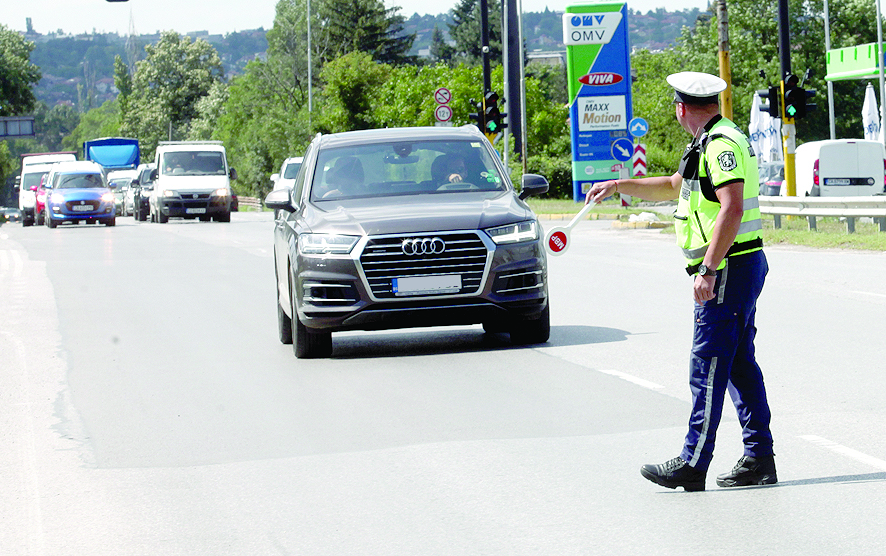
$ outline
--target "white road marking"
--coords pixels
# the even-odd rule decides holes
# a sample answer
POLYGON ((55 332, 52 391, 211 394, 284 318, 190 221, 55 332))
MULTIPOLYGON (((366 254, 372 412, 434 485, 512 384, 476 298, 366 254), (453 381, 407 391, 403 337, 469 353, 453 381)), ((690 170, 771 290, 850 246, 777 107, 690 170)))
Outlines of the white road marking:
POLYGON ((803 435, 799 437, 812 443, 830 450, 834 452, 851 458, 886 472, 886 461, 876 458, 821 437, 813 435, 803 435))
POLYGON ((656 390, 663 389, 664 386, 615 370, 600 370, 599 372, 611 375, 648 389, 656 390))

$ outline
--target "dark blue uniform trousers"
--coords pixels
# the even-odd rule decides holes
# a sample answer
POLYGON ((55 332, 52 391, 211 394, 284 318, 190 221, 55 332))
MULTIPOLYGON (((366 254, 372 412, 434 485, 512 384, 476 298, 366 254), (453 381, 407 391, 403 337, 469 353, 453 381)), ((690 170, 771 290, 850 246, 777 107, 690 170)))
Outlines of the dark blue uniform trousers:
POLYGON ((722 414, 725 392, 729 391, 743 429, 744 455, 758 457, 773 455, 773 442, 769 427, 771 418, 762 373, 755 359, 754 341, 756 332, 755 321, 756 302, 762 288, 769 267, 762 249, 751 253, 728 258, 726 266, 718 272, 714 290, 715 298, 701 305, 696 303, 693 345, 690 360, 690 388, 693 399, 693 408, 681 458, 697 469, 706 470, 712 459, 716 433, 722 414))

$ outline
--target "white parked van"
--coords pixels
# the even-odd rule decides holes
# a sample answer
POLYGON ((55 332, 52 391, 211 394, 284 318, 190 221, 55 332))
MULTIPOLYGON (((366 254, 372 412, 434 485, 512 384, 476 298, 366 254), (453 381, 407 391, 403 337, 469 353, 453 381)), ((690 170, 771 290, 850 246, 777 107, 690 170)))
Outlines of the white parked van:
POLYGON ((22 155, 22 167, 21 174, 17 177, 15 186, 19 195, 19 208, 22 214, 22 226, 31 226, 37 221, 35 191, 40 185, 43 178, 47 176, 55 163, 63 161, 76 161, 76 154, 72 152, 57 152, 55 153, 38 153, 22 155))
POLYGON ((221 222, 230 222, 232 195, 230 180, 236 179, 236 171, 228 166, 225 148, 221 141, 193 141, 160 142, 156 150, 155 159, 156 169, 151 173, 154 185, 150 198, 150 221, 166 223, 170 217, 195 218, 205 221, 212 219, 221 222))
POLYGON ((801 196, 862 196, 883 195, 886 184, 886 150, 881 142, 861 139, 840 139, 808 142, 798 146, 795 153, 796 183, 796 195, 801 196))

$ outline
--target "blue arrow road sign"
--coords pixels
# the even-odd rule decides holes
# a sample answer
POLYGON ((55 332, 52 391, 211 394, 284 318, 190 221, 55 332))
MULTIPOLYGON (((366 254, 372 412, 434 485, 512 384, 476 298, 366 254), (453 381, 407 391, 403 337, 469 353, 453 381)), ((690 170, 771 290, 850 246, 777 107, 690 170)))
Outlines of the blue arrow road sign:
POLYGON ((631 119, 628 126, 629 133, 634 137, 641 137, 645 135, 648 131, 648 124, 644 118, 636 117, 631 119))
POLYGON ((627 138, 620 138, 612 143, 611 152, 614 159, 622 162, 630 160, 632 158, 634 151, 634 146, 632 141, 627 138))

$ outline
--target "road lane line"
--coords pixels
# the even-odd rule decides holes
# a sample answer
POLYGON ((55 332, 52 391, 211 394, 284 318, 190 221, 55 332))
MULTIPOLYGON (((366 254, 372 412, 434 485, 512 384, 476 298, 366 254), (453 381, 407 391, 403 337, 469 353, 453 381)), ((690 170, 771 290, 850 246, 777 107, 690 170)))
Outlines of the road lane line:
POLYGON ((853 459, 884 471, 886 471, 886 461, 876 458, 821 437, 813 435, 803 435, 799 437, 812 443, 853 459))
POLYGON ((627 381, 648 389, 657 390, 663 389, 664 386, 615 370, 600 370, 599 372, 607 374, 627 381))

